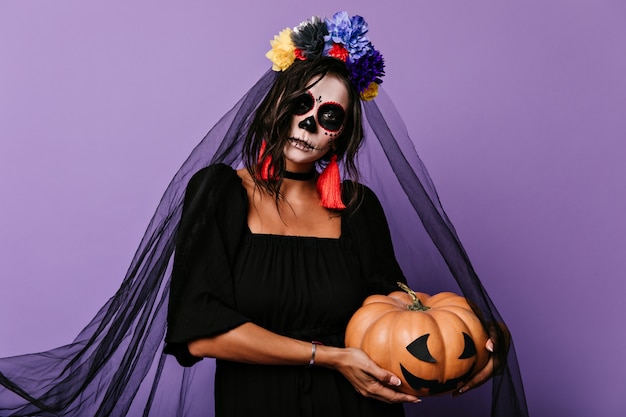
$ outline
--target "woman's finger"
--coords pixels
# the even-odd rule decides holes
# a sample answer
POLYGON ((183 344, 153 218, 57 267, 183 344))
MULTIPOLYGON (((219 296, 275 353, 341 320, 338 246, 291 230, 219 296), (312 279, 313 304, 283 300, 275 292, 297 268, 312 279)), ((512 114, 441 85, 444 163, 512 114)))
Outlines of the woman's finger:
POLYGON ((453 398, 454 397, 464 393, 485 383, 491 377, 493 373, 494 365, 493 358, 490 358, 486 366, 478 372, 464 385, 452 394, 453 398))
POLYGON ((389 403, 408 402, 416 403, 421 402, 421 399, 411 395, 396 391, 388 387, 383 386, 383 385, 379 383, 377 384, 372 384, 365 389, 361 390, 357 388, 357 390, 361 395, 372 398, 389 403))

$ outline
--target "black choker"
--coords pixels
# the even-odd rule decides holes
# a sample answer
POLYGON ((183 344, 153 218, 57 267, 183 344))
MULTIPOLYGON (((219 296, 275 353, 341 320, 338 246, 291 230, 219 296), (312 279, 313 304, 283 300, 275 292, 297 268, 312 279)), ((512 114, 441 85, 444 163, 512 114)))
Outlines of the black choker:
POLYGON ((284 171, 284 178, 287 179, 301 181, 307 181, 311 179, 315 176, 316 172, 315 168, 311 171, 302 173, 296 172, 284 171))

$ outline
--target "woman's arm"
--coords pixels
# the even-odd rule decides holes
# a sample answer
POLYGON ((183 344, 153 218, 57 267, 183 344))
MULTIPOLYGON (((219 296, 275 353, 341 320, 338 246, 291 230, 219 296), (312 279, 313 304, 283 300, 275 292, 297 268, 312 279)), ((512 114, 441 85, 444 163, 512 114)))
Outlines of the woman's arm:
MULTIPOLYGON (((312 344, 276 334, 252 323, 247 322, 225 333, 209 338, 199 339, 188 343, 189 352, 196 357, 211 357, 239 362, 274 365, 308 365, 312 357, 312 344)), ((386 402, 419 402, 419 398, 393 390, 389 386, 399 385, 400 381, 398 377, 376 365, 362 350, 354 348, 341 348, 316 344, 315 365, 334 369, 343 374, 359 393, 367 397, 371 397, 386 402)))

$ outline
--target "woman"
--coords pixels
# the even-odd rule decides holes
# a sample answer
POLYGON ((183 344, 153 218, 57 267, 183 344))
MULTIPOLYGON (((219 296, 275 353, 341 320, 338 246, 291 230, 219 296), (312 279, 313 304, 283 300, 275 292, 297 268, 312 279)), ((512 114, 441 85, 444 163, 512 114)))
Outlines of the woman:
MULTIPOLYGON (((376 416, 403 415, 402 406, 382 403, 418 402, 418 398, 392 390, 401 379, 376 365, 362 350, 342 348, 346 323, 368 295, 393 292, 398 281, 406 282, 395 259, 384 214, 374 193, 352 181, 339 185, 337 159, 350 168, 352 178, 358 178, 354 160, 363 137, 360 96, 347 65, 341 59, 325 56, 299 59, 282 71, 257 111, 244 145, 246 167, 236 171, 224 165, 208 167, 192 178, 185 200, 171 287, 167 352, 175 353, 182 364, 189 365, 201 357, 218 357, 215 386, 216 416, 273 415, 376 416), (237 401, 243 391, 247 401, 237 401)), ((309 21, 297 29, 315 31, 321 21, 309 21)))
MULTIPOLYGON (((396 281, 406 281, 394 256, 385 216, 375 194, 357 181, 362 178, 389 202, 386 190, 394 194, 393 203, 384 207, 392 211, 410 204, 410 210, 391 218, 395 239, 411 244, 400 249, 406 275, 428 287, 427 277, 456 282, 489 324, 502 321, 478 280, 437 198, 436 193, 398 117, 384 95, 376 97, 383 72, 382 58, 367 39, 367 26, 361 18, 341 13, 325 20, 314 18, 289 31, 280 32, 269 54, 278 73, 269 71, 205 137, 171 181, 119 290, 71 345, 38 354, 0 360, 0 415, 133 416, 205 415, 210 402, 206 366, 192 365, 205 356, 218 357, 215 391, 217 415, 258 414, 283 415, 285 410, 293 415, 402 415, 402 402, 418 400, 393 390, 398 377, 378 367, 360 350, 342 348, 345 323, 368 294, 394 291, 396 281), (373 161, 366 172, 355 169, 358 149, 360 157, 373 161), (429 261, 422 253, 437 254, 442 260, 429 261), (350 181, 339 182, 340 165, 350 181), (167 346, 163 345, 167 300, 167 346), (169 363, 172 354, 184 367, 169 363), (172 253, 174 257, 171 286, 169 281, 172 253), (379 141, 361 142, 364 135, 379 141), (384 187, 376 179, 386 174, 384 187)), ((504 333, 496 326, 494 358, 502 365, 502 375, 495 375, 492 415, 523 416, 527 413, 513 349, 500 349, 504 333)), ((492 362, 462 389, 478 385, 492 373, 492 362)))
POLYGON ((358 396, 357 392, 387 402, 418 401, 415 397, 394 391, 388 385, 399 385, 399 379, 376 365, 359 349, 343 349, 343 332, 350 317, 369 293, 390 293, 398 280, 405 281, 395 261, 382 212, 372 193, 344 183, 344 198, 353 209, 340 212, 323 206, 316 184, 320 181, 315 165, 328 164, 328 156, 353 158, 362 138, 358 94, 350 82, 345 64, 337 59, 326 57, 295 63, 280 76, 258 111, 247 141, 248 161, 266 138, 262 157, 246 168, 235 171, 225 165, 208 167, 193 178, 186 198, 172 282, 168 342, 177 344, 177 354, 182 364, 204 356, 218 358, 215 390, 217 415, 229 416, 246 415, 256 411, 262 415, 402 415, 402 406, 390 406, 358 396), (247 401, 236 401, 242 392, 246 393, 247 401), (362 260, 365 251, 378 255, 362 260), (229 249, 216 257, 216 252, 225 246, 229 249), (201 253, 212 253, 209 259, 201 253))

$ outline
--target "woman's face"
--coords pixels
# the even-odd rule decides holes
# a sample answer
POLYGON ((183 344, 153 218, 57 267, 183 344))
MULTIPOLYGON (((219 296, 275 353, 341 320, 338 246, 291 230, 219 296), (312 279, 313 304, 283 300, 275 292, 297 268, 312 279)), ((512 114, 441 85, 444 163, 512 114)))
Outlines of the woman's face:
POLYGON ((332 141, 338 137, 344 129, 347 109, 349 109, 349 93, 342 80, 332 74, 328 74, 321 78, 314 79, 308 84, 313 86, 298 99, 296 109, 292 118, 290 135, 284 149, 286 169, 290 171, 310 170, 312 164, 326 154, 332 146, 332 141))

